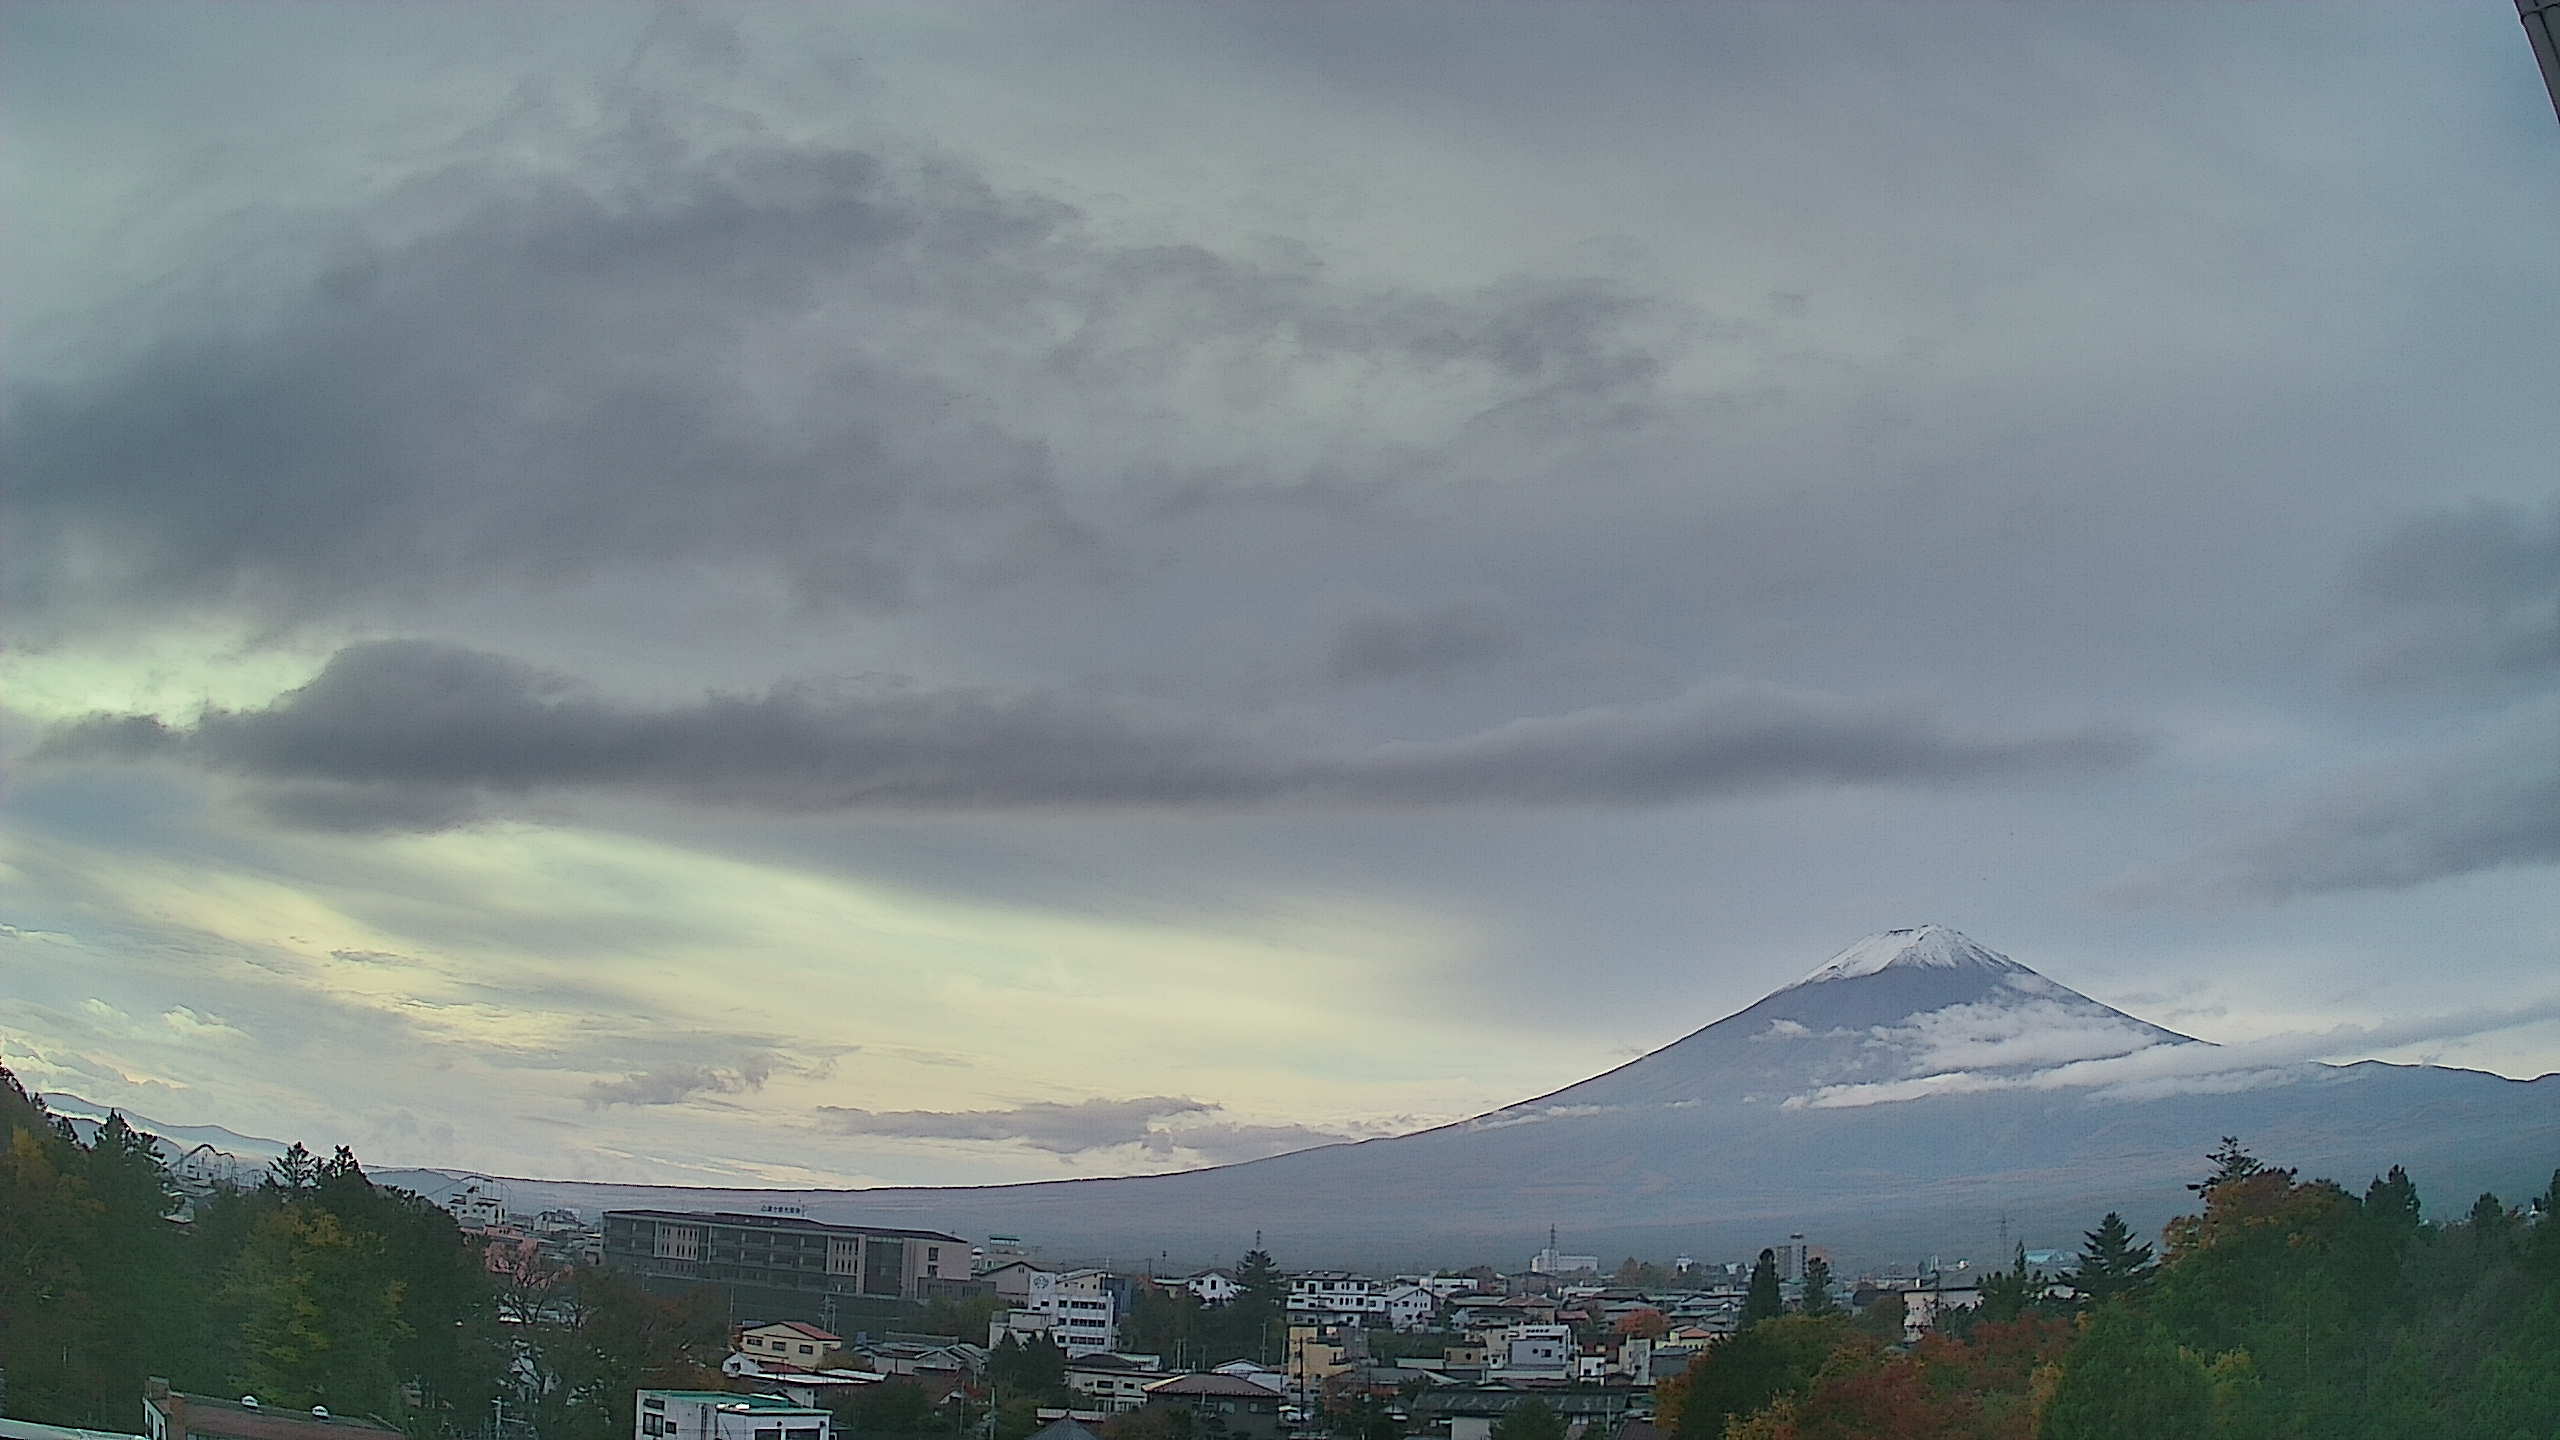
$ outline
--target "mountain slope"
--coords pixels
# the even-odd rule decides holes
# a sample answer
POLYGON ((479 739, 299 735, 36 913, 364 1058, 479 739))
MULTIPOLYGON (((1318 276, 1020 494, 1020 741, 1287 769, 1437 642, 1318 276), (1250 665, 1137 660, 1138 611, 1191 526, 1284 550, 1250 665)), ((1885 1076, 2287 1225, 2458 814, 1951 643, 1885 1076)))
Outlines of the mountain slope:
MULTIPOLYGON (((2034 1245, 2069 1245, 2108 1208, 2150 1228, 2191 1200, 2182 1188, 2220 1135, 2239 1134, 2269 1159, 2351 1182, 2403 1162, 2440 1204, 2491 1189, 2520 1194, 2560 1164, 2560 1076, 2530 1082, 2437 1067, 2268 1063, 2155 1026, 2082 995, 1940 926, 1874 935, 1758 1003, 1611 1072, 1452 1126, 1183 1174, 971 1188, 788 1192, 813 1217, 1026 1235, 1058 1256, 1232 1258, 1259 1229, 1285 1261, 1374 1263, 1517 1262, 1551 1223, 1603 1253, 1739 1255, 1801 1230, 1851 1264, 1936 1254, 1991 1256, 2001 1227, 2034 1245)), ((779 1192, 605 1185, 509 1178, 514 1206, 749 1208, 779 1192)), ((417 1172, 407 1182, 443 1188, 444 1172, 417 1172)))

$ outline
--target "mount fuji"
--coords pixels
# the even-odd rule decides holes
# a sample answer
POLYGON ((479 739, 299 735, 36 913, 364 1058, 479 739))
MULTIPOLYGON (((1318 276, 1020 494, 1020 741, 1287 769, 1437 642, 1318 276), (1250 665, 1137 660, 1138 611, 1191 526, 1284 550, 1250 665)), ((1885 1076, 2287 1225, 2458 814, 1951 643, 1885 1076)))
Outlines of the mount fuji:
MULTIPOLYGON (((1556 1224, 1578 1248, 1616 1254, 1737 1256, 1801 1231, 1847 1264, 1968 1255, 1994 1259, 2002 1237, 2065 1248, 2109 1209, 2148 1229, 2192 1203, 2184 1188, 2220 1135, 2237 1134, 2269 1160, 2356 1185, 2393 1163, 2406 1164, 2438 1206, 2459 1207, 2486 1188, 2520 1197, 2560 1166, 2560 1074, 2529 1081, 2431 1066, 2321 1064, 2265 1047, 2210 1045, 2111 1008, 1941 926, 1874 934, 1755 1004, 1623 1066, 1550 1093, 1437 1129, 1176 1174, 960 1188, 775 1191, 506 1180, 513 1206, 743 1208, 789 1200, 813 1218, 1028 1236, 1058 1258, 1232 1258, 1257 1230, 1285 1263, 1505 1263, 1556 1224)), ((383 1178, 437 1192, 453 1185, 447 1172, 391 1172, 383 1178)))

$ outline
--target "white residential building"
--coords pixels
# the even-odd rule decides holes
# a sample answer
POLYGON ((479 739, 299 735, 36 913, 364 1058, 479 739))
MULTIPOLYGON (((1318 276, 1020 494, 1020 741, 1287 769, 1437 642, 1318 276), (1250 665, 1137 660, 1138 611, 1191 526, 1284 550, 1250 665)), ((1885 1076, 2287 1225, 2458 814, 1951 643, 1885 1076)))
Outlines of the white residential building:
POLYGON ((1439 1298, 1429 1290, 1418 1285, 1400 1284, 1384 1288, 1378 1295, 1380 1312, 1395 1329, 1405 1331, 1427 1330, 1435 1321, 1440 1308, 1439 1298))
POLYGON ((640 1390, 636 1407, 635 1440, 832 1440, 830 1411, 775 1397, 714 1391, 640 1390))
POLYGON ((1378 1283, 1364 1276, 1334 1271, 1313 1271, 1291 1276, 1288 1283, 1287 1309, 1294 1315, 1364 1319, 1384 1312, 1383 1293, 1378 1283))
POLYGON ((1069 1361, 1064 1376, 1067 1387, 1090 1402, 1087 1408, 1107 1414, 1119 1414, 1145 1407, 1147 1386, 1166 1377, 1158 1356, 1121 1355, 1104 1351, 1069 1361))
POLYGON ((1555 1275, 1596 1273, 1601 1265, 1597 1255, 1576 1255, 1561 1253, 1552 1242, 1532 1257, 1529 1268, 1532 1273, 1555 1275))
POLYGON ((990 1319, 987 1346, 992 1351, 1009 1338, 1021 1344, 1050 1339, 1054 1324, 1053 1315, 1024 1307, 997 1311, 990 1319))
POLYGON ((1182 1284, 1204 1306, 1218 1306, 1231 1302, 1241 1294, 1241 1287, 1230 1273, 1219 1269, 1209 1269, 1190 1276, 1182 1284))
POLYGON ((1048 1336, 1071 1357, 1116 1350, 1118 1342, 1116 1299, 1106 1287, 1108 1273, 1094 1268, 1058 1274, 1038 1273, 1031 1276, 1027 1309, 1050 1318, 1048 1336))
POLYGON ((1286 1394, 1291 1388, 1289 1376, 1283 1371, 1252 1361, 1239 1359, 1215 1367, 1211 1373, 1244 1379, 1263 1386, 1279 1394, 1286 1394))
POLYGON ((471 1180, 445 1198, 442 1204, 454 1217, 457 1224, 466 1229, 499 1227, 505 1224, 508 1215, 504 1188, 495 1181, 471 1180))
POLYGON ((1976 1284, 1969 1280, 1953 1285, 1935 1283, 1933 1278, 1903 1291, 1905 1343, 1915 1343, 1935 1327, 1945 1312, 1957 1309, 1979 1308, 1982 1297, 1976 1284))
POLYGON ((1503 1334, 1501 1347, 1494 1351, 1488 1379, 1572 1379, 1579 1352, 1570 1326, 1561 1324, 1526 1324, 1509 1327, 1503 1334))
POLYGON ((1472 1293, 1480 1288, 1481 1282, 1470 1276, 1433 1274, 1396 1277, 1400 1282, 1419 1286, 1439 1298, 1472 1293))

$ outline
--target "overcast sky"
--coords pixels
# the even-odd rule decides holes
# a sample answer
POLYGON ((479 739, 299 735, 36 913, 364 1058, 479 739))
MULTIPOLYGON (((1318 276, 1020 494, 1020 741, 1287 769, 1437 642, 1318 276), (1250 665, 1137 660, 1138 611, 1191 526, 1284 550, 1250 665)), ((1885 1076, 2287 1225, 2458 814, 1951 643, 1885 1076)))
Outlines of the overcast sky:
POLYGON ((2409 5, 1379 5, 664 8, 14 5, 0 11, 0 183, 20 224, 0 257, 7 826, 0 861, 0 1059, 41 1089, 398 1160, 590 1179, 967 1182, 1174 1168, 1460 1117, 1572 1081, 1738 1009, 1869 931, 1936 920, 2145 1019, 2226 1043, 2329 1031, 2523 1077, 2560 1063, 2560 415, 2551 397, 2560 134, 2508 3, 2409 5))

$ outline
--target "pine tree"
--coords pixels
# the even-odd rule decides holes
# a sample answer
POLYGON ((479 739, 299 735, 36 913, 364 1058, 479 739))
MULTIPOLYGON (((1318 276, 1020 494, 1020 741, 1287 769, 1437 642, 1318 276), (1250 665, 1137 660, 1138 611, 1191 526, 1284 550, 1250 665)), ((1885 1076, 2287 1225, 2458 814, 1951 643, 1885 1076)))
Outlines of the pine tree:
POLYGON ((2013 1267, 2005 1272, 1994 1272, 1983 1277, 1979 1284, 1981 1298, 1978 1319, 1985 1322, 2005 1323, 2016 1319, 2027 1311, 2039 1288, 2027 1265, 2022 1241, 2015 1246, 2013 1267))
POLYGON ((99 1370, 99 1383, 116 1392, 131 1393, 141 1382, 153 1356, 170 1348, 177 1327, 173 1285, 178 1239, 169 1220, 177 1199, 155 1139, 133 1129, 120 1112, 112 1111, 96 1129, 78 1167, 97 1206, 92 1222, 95 1238, 83 1263, 100 1309, 111 1321, 88 1347, 99 1370))
POLYGON ((2108 1212, 2097 1229, 2086 1233, 2084 1248, 2068 1282, 2084 1303, 2094 1305, 2138 1289, 2149 1278, 2155 1260, 2151 1245, 2135 1243, 2120 1213, 2108 1212))
POLYGON ((2216 1166, 2215 1172, 2202 1182, 2190 1183, 2186 1188, 2200 1195, 2209 1195, 2216 1186, 2246 1179, 2268 1171, 2269 1167, 2245 1150, 2237 1136, 2226 1135, 2208 1157, 2216 1166))
POLYGON ((1835 1313, 1840 1308, 1832 1292, 1832 1275, 1827 1259, 1819 1255, 1808 1257, 1805 1268, 1801 1309, 1804 1314, 1817 1316, 1835 1313))
POLYGON ((2390 1230, 2403 1232, 2415 1230, 2420 1223, 2421 1209, 2416 1187, 2402 1166, 2394 1165, 2385 1176, 2375 1178, 2369 1186, 2364 1199, 2364 1213, 2390 1230))
POLYGON ((1222 1318, 1230 1340, 1251 1357, 1267 1363, 1274 1357, 1269 1353, 1272 1328, 1286 1317, 1287 1281, 1271 1255, 1258 1246, 1245 1254, 1237 1269, 1238 1296, 1226 1308, 1222 1318))
POLYGON ((2508 1216, 2503 1203, 2494 1193, 2484 1192, 2475 1202, 2467 1218, 2474 1243, 2485 1246, 2503 1235, 2507 1229, 2508 1216))
POLYGON ((319 1162, 303 1144, 296 1140, 284 1154, 270 1164, 266 1183, 269 1187, 289 1192, 298 1192, 314 1188, 320 1176, 319 1162))
POLYGON ((1759 1253, 1751 1274, 1739 1323, 1746 1328, 1761 1321, 1776 1318, 1784 1309, 1774 1250, 1765 1248, 1759 1253))

